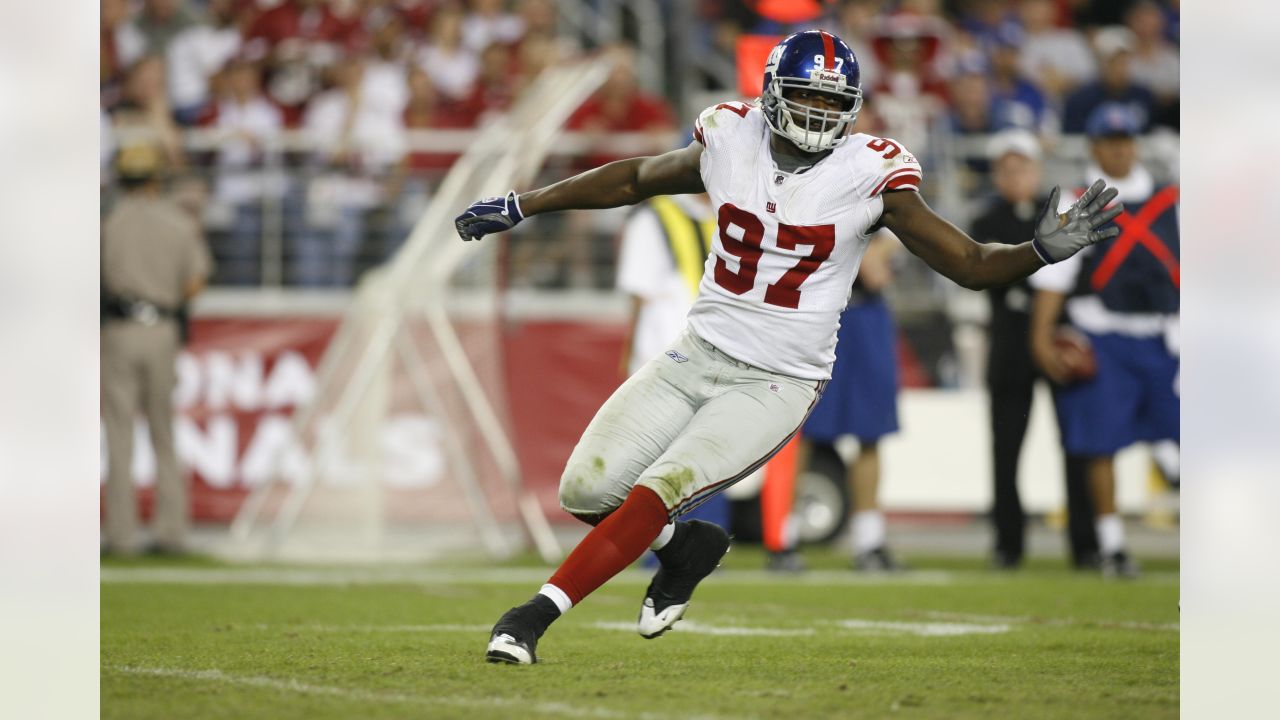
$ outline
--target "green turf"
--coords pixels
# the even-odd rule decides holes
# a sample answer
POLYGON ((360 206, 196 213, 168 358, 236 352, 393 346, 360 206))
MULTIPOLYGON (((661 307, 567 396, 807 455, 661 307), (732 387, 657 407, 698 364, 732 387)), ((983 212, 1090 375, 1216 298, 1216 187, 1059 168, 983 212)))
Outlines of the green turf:
POLYGON ((1111 583, 1043 560, 1016 574, 986 572, 976 561, 914 559, 918 573, 867 583, 844 571, 839 556, 816 552, 808 555, 820 572, 775 580, 760 573, 761 555, 740 547, 696 595, 686 622, 714 627, 779 630, 772 636, 702 634, 678 629, 654 641, 597 623, 633 623, 647 575, 629 570, 556 624, 539 645, 540 664, 530 667, 495 666, 481 662, 488 627, 504 610, 535 592, 541 571, 521 561, 507 566, 519 577, 403 567, 388 581, 338 568, 317 570, 318 584, 271 583, 292 578, 289 568, 267 568, 250 582, 194 583, 207 573, 239 571, 215 562, 105 561, 101 619, 102 718, 508 718, 512 717, 923 718, 1127 718, 1178 716, 1178 589, 1176 564, 1148 562, 1144 579, 1111 583), (901 626, 841 627, 842 620, 1008 626, 1004 633, 946 636, 905 635, 901 626), (187 582, 138 582, 137 572, 180 569, 187 582))

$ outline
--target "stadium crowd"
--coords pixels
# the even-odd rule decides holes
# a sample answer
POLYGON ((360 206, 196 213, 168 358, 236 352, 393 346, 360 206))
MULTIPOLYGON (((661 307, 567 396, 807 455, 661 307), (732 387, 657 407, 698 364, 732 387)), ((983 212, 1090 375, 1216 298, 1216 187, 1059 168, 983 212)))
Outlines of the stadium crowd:
MULTIPOLYGON (((216 261, 215 285, 345 286, 394 251, 456 154, 420 141, 419 131, 473 129, 510 107, 542 68, 603 52, 615 59, 614 71, 603 88, 574 114, 568 126, 594 139, 593 149, 566 163, 561 172, 608 162, 611 133, 650 133, 655 152, 671 147, 701 107, 674 75, 691 70, 648 57, 666 71, 656 80, 637 74, 637 51, 623 42, 605 48, 580 25, 561 21, 602 2, 575 0, 101 0, 101 83, 104 213, 114 198, 113 158, 120 149, 137 142, 155 143, 162 152, 172 189, 204 222, 216 261)), ((1051 151, 1062 136, 1080 134, 1091 111, 1107 101, 1127 104, 1141 117, 1144 131, 1178 131, 1178 1, 1174 0, 859 0, 787 3, 702 0, 691 5, 695 23, 689 55, 700 67, 731 66, 742 34, 778 35, 819 25, 850 41, 860 61, 867 102, 857 129, 898 139, 929 163, 940 138, 984 137, 1007 127, 1027 128, 1051 151), (785 12, 809 4, 822 15, 790 24, 785 12)), ((546 286, 611 284, 613 251, 569 243, 516 253, 513 280, 546 286)), ((966 194, 988 191, 987 158, 967 156, 966 194)), ((699 89, 737 95, 722 75, 703 73, 699 89)), ((652 2, 671 23, 678 3, 652 2)), ((599 235, 618 228, 592 228, 599 235)))

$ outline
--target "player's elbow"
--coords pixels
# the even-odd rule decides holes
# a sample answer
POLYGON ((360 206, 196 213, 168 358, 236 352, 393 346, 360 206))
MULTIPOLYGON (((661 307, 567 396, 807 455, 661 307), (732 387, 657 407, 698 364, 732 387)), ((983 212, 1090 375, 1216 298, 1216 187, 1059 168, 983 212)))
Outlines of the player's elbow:
POLYGON ((952 277, 951 279, 958 285, 965 289, 973 291, 979 291, 989 289, 989 285, 978 280, 966 277, 952 277))
POLYGON ((987 271, 987 266, 982 246, 975 242, 971 242, 960 261, 956 263, 956 270, 949 275, 952 280, 965 289, 977 291, 989 289, 998 285, 987 271))
POLYGON ((969 290, 978 291, 990 289, 999 285, 999 284, 986 277, 978 270, 967 270, 952 277, 953 281, 962 287, 969 290))

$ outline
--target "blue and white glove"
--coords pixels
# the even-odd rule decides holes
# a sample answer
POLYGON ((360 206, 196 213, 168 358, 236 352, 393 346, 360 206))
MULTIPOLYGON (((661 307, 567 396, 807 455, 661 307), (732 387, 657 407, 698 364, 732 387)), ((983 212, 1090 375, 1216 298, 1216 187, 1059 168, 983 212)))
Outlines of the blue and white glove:
POLYGON ((503 197, 491 197, 475 202, 455 219, 456 230, 461 239, 465 241, 481 238, 485 235, 509 230, 523 220, 516 193, 513 189, 503 197))
POLYGON ((1060 190, 1055 186, 1038 221, 1032 242, 1035 252, 1047 265, 1067 259, 1085 247, 1119 235, 1120 231, 1116 226, 1104 229, 1098 229, 1119 215, 1123 210, 1123 205, 1119 203, 1109 209, 1105 208, 1119 194, 1116 188, 1108 188, 1102 179, 1098 179, 1064 213, 1058 214, 1060 190))

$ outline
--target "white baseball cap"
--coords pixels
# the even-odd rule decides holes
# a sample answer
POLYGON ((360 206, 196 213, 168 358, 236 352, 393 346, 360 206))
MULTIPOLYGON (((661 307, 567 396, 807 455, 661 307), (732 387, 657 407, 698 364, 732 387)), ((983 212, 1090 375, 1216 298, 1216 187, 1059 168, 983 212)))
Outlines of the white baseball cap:
POLYGON ((1029 131, 1017 128, 1011 128, 996 133, 988 143, 988 154, 992 161, 1010 153, 1015 153, 1037 161, 1041 159, 1042 152, 1039 140, 1029 131))
POLYGON ((1094 45, 1098 54, 1104 61, 1119 53, 1124 52, 1131 53, 1135 51, 1136 45, 1136 37, 1132 31, 1123 26, 1107 26, 1097 31, 1094 38, 1094 45))

